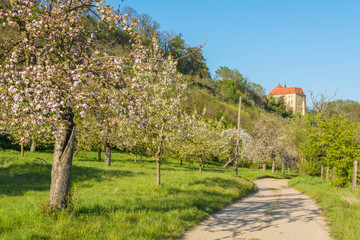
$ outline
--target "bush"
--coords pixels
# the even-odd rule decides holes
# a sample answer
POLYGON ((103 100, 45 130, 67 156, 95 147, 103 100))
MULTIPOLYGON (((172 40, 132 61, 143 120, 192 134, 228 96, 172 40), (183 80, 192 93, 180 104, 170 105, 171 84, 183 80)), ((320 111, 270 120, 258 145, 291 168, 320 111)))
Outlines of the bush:
POLYGON ((321 161, 311 160, 300 164, 300 168, 304 173, 306 175, 315 176, 319 176, 321 173, 321 161))

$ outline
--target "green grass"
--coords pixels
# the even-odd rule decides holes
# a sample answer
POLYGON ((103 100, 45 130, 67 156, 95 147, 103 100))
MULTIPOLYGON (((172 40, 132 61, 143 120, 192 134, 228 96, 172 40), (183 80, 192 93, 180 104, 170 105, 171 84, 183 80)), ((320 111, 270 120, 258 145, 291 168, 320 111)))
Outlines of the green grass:
POLYGON ((334 239, 345 240, 356 240, 360 239, 360 230, 359 226, 360 212, 360 195, 359 191, 353 191, 347 188, 336 188, 327 183, 323 182, 319 177, 298 177, 290 180, 289 184, 293 187, 308 195, 317 201, 330 225, 330 228, 334 239))
POLYGON ((224 170, 217 166, 205 167, 203 173, 199 173, 196 165, 184 164, 181 168, 178 161, 172 160, 166 160, 162 167, 162 184, 159 188, 156 184, 156 165, 154 161, 145 158, 143 162, 133 163, 133 156, 124 153, 112 152, 112 167, 105 167, 96 161, 97 152, 80 152, 73 162, 72 179, 75 202, 73 212, 65 211, 61 212, 57 219, 40 215, 40 205, 47 201, 49 192, 52 154, 48 152, 33 153, 25 152, 25 158, 20 158, 18 151, 0 151, 0 239, 172 239, 183 235, 186 230, 193 227, 213 213, 218 211, 227 205, 255 190, 255 186, 250 180, 266 176, 277 176, 247 169, 239 169, 239 177, 233 177, 233 169, 224 170))

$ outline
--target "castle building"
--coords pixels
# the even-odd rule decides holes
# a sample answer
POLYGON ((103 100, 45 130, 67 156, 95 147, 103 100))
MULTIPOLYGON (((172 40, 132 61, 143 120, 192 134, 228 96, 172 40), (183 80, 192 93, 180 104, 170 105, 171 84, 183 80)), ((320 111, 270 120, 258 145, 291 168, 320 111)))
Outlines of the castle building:
POLYGON ((289 111, 293 113, 300 113, 301 115, 305 115, 306 111, 306 96, 304 92, 301 88, 293 87, 282 87, 281 84, 277 84, 279 85, 271 91, 267 96, 268 97, 273 96, 276 100, 277 101, 281 98, 283 98, 286 109, 286 111, 289 111))

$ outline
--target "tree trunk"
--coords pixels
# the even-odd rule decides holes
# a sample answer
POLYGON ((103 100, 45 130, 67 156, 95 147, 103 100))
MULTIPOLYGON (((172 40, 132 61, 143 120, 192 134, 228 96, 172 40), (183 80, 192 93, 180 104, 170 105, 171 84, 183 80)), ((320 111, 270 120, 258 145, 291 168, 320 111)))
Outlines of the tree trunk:
POLYGON ((160 170, 161 164, 161 159, 159 157, 156 159, 157 167, 157 185, 160 185, 161 183, 161 174, 160 176, 161 172, 160 173, 161 168, 160 170))
POLYGON ((23 143, 19 144, 21 145, 21 157, 24 157, 24 144, 23 143))
POLYGON ((324 170, 323 166, 321 166, 321 179, 323 179, 323 170, 324 170))
POLYGON ((272 173, 276 172, 275 171, 275 160, 273 160, 272 165, 272 173))
POLYGON ((232 161, 232 159, 230 155, 228 155, 228 162, 224 164, 226 165, 223 165, 223 168, 226 168, 228 164, 230 164, 232 161))
POLYGON ((97 150, 98 156, 97 161, 100 162, 101 162, 101 154, 102 150, 100 146, 99 146, 97 150))
POLYGON ((183 164, 183 160, 180 160, 180 166, 184 165, 183 164))
POLYGON ((263 172, 266 172, 266 163, 263 163, 263 172))
POLYGON ((202 170, 202 164, 203 160, 202 162, 202 157, 200 154, 199 159, 199 171, 201 174, 202 170))
POLYGON ((285 164, 283 163, 282 162, 281 174, 284 175, 285 168, 285 164))
POLYGON ((290 175, 291 174, 291 170, 289 166, 288 168, 288 174, 290 175))
POLYGON ((327 167, 326 172, 326 179, 324 180, 328 181, 329 179, 329 167, 327 167))
POLYGON ((135 154, 134 159, 135 164, 137 161, 137 154, 135 154))
POLYGON ((70 110, 69 115, 70 125, 55 141, 53 160, 52 166, 51 177, 51 182, 49 200, 50 205, 54 208, 60 209, 67 206, 69 202, 69 195, 70 179, 72 163, 73 154, 75 141, 75 124, 73 121, 73 115, 70 110))
POLYGON ((157 171, 157 185, 160 185, 161 183, 161 168, 162 152, 162 141, 160 141, 160 142, 157 153, 156 154, 157 171))
POLYGON ((105 158, 104 165, 106 166, 110 166, 111 164, 111 149, 110 144, 106 144, 105 151, 105 158))
MULTIPOLYGON (((238 156, 236 156, 235 165, 235 176, 238 176, 238 156)), ((238 154, 237 153, 237 155, 238 155, 238 154)))
POLYGON ((142 155, 139 155, 139 161, 142 162, 142 155))
POLYGON ((75 158, 79 152, 80 150, 81 149, 77 149, 73 156, 73 158, 75 158))
POLYGON ((165 124, 163 121, 163 123, 160 132, 160 140, 157 153, 156 154, 157 170, 157 185, 160 185, 161 181, 160 181, 161 179, 160 170, 162 158, 162 154, 163 148, 162 149, 163 141, 163 132, 165 124))
POLYGON ((35 152, 36 148, 36 142, 34 139, 31 144, 30 151, 31 152, 35 152))

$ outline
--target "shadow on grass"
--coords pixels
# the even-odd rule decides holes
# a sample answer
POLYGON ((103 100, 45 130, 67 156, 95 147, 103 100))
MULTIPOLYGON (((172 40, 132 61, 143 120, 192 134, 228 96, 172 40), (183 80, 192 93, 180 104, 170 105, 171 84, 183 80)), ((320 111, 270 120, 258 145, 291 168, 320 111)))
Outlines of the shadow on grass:
POLYGON ((213 213, 220 210, 229 203, 229 199, 238 200, 230 193, 225 193, 219 190, 219 188, 227 189, 232 188, 236 188, 239 193, 238 197, 245 197, 247 194, 256 190, 255 185, 246 185, 233 180, 216 177, 217 178, 207 178, 190 183, 188 188, 168 187, 164 186, 160 189, 155 188, 153 191, 158 192, 158 194, 148 194, 153 197, 135 198, 131 198, 127 199, 121 204, 102 205, 96 204, 92 206, 85 206, 79 207, 76 211, 74 215, 91 214, 108 216, 110 213, 118 211, 131 212, 159 212, 163 213, 171 211, 183 211, 187 209, 192 209, 196 208, 197 210, 194 214, 196 215, 198 211, 203 212, 205 215, 213 213), (200 185, 205 185, 205 187, 197 187, 200 185))
POLYGON ((218 177, 214 177, 212 178, 206 178, 199 180, 193 182, 189 184, 189 186, 202 184, 206 186, 207 187, 215 187, 213 186, 224 188, 238 187, 239 185, 239 183, 237 181, 229 179, 225 179, 218 177))
MULTIPOLYGON (((28 162, 15 163, 8 166, 0 168, 0 195, 17 196, 22 195, 28 191, 47 191, 50 189, 51 175, 51 165, 49 164, 32 161, 28 162)), ((94 167, 77 166, 73 165, 71 175, 71 182, 74 184, 90 180, 95 180, 98 182, 104 181, 114 177, 131 177, 140 174, 129 171, 108 169, 101 169, 94 167)))
MULTIPOLYGON (((168 218, 174 218, 176 224, 184 225, 188 228, 206 219, 210 215, 219 211, 232 202, 237 200, 235 195, 230 193, 226 193, 219 191, 218 187, 225 186, 235 186, 241 192, 240 197, 243 197, 254 190, 251 186, 231 180, 216 178, 213 183, 212 188, 202 187, 197 188, 197 184, 202 184, 202 181, 194 182, 193 187, 184 188, 180 187, 166 187, 166 189, 153 189, 160 194, 150 194, 143 198, 129 198, 119 203, 108 205, 107 203, 82 206, 76 209, 74 213, 75 217, 81 219, 86 215, 108 217, 121 215, 121 220, 122 224, 133 224, 142 221, 149 221, 158 222, 168 218), (221 184, 221 180, 226 180, 226 185, 221 184)), ((151 239, 168 239, 170 234, 175 234, 172 238, 179 236, 171 231, 161 231, 151 232, 152 236, 151 239)), ((210 179, 205 179, 204 184, 212 184, 210 179)), ((150 233, 145 231, 144 234, 150 233)))
MULTIPOLYGON (((152 198, 145 198, 140 201, 138 201, 131 199, 125 203, 121 204, 116 204, 112 203, 111 205, 99 204, 95 204, 91 206, 81 206, 75 210, 75 216, 88 215, 109 216, 113 213, 120 211, 126 213, 142 213, 153 212, 164 213, 172 211, 179 212, 196 208, 198 212, 202 212, 208 214, 210 214, 220 210, 226 205, 226 201, 224 201, 224 194, 213 191, 195 190, 179 190, 178 192, 179 198, 174 198, 174 196, 159 196, 152 198), (188 200, 181 200, 179 196, 188 196, 188 200)), ((196 213, 193 217, 196 217, 196 213)))

